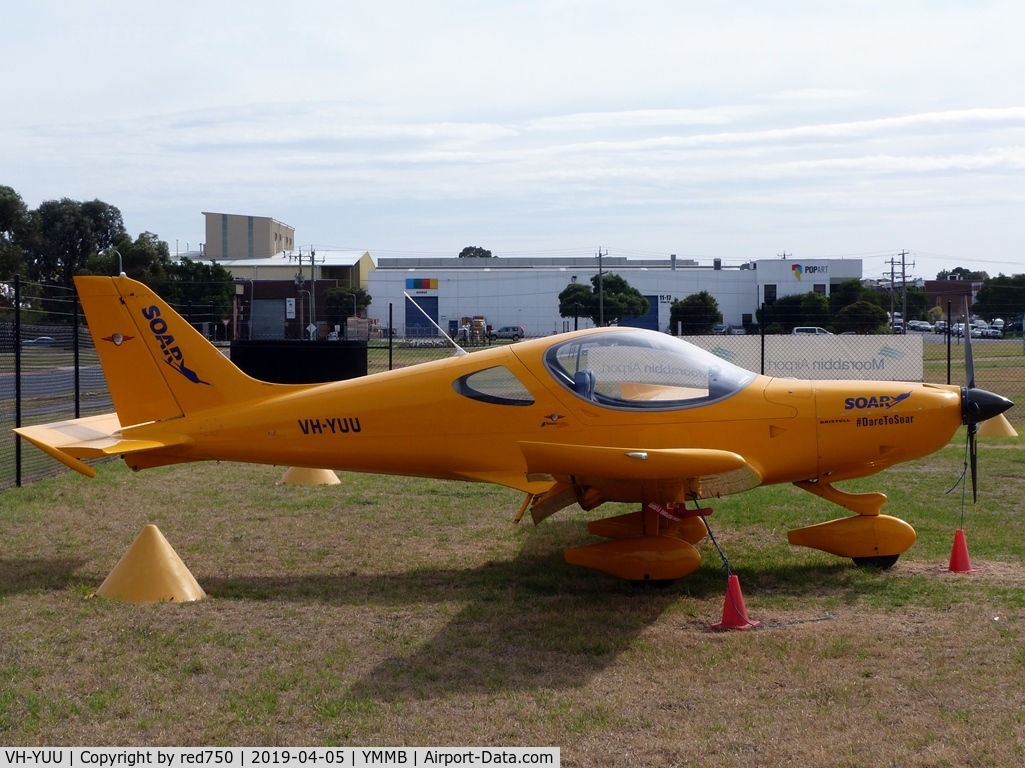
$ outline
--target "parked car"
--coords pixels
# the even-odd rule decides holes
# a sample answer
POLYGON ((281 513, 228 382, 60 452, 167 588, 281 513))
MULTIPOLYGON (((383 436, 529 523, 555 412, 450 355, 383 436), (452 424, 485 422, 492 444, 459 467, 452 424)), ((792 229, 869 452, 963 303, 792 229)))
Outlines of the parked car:
POLYGON ((907 323, 908 330, 920 332, 928 332, 932 331, 932 327, 928 322, 917 320, 912 320, 907 323))
POLYGON ((938 320, 934 327, 934 333, 946 333, 948 330, 948 326, 947 322, 942 320, 938 320))
POLYGON ((972 338, 1002 338, 1002 333, 998 329, 986 327, 986 328, 976 326, 971 328, 971 334, 972 338))
POLYGON ((23 346, 45 346, 47 347, 55 345, 55 339, 48 336, 41 336, 34 339, 29 339, 22 342, 23 346))
POLYGON ((821 327, 796 327, 792 330, 792 334, 797 335, 834 335, 821 327))
POLYGON ((490 335, 491 340, 502 339, 509 339, 516 341, 526 336, 523 328, 519 326, 504 326, 492 331, 490 335))

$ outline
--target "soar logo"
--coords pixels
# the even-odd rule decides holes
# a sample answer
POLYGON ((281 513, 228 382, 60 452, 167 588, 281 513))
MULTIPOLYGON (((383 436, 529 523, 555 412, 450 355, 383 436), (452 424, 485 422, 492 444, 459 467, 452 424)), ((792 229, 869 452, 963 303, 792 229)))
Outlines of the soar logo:
POLYGON ((889 409, 909 398, 913 392, 910 391, 896 396, 885 395, 866 397, 858 397, 846 398, 845 403, 845 410, 860 410, 876 408, 889 409))
POLYGON ((209 382, 201 380, 197 374, 185 365, 183 355, 179 347, 175 343, 175 338, 167 333, 169 329, 167 322, 162 318, 159 308, 155 306, 151 306, 142 310, 143 317, 149 321, 149 327, 156 341, 160 344, 160 348, 164 355, 164 362, 177 371, 193 383, 210 385, 209 382))

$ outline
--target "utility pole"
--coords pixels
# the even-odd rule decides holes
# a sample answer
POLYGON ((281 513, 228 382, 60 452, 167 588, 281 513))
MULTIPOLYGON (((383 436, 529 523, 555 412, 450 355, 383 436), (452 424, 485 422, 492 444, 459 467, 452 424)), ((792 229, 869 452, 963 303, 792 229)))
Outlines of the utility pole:
MULTIPOLYGON (((306 330, 308 331, 310 340, 316 339, 316 327, 315 323, 316 309, 315 302, 316 280, 316 270, 315 249, 311 246, 309 255, 311 270, 311 288, 308 292, 310 297, 310 323, 306 330)), ((300 247, 297 257, 295 254, 289 254, 288 258, 293 261, 298 261, 299 267, 299 271, 295 276, 294 281, 300 295, 300 302, 302 299, 301 295, 304 289, 305 277, 303 273, 303 255, 300 247)), ((302 311, 300 311, 300 322, 302 319, 302 311)))
POLYGON ((906 268, 906 262, 905 257, 909 254, 904 250, 900 252, 902 268, 902 295, 903 299, 902 308, 902 324, 906 330, 907 324, 907 288, 906 281, 907 277, 906 268))
MULTIPOLYGON (((604 304, 603 281, 603 276, 602 259, 603 255, 601 247, 599 247, 597 257, 598 261, 599 277, 599 326, 603 328, 605 324, 604 317, 604 304)), ((607 248, 604 255, 608 254, 607 248)))
POLYGON ((893 314, 895 310, 894 288, 895 280, 895 259, 891 258, 888 263, 889 263, 891 268, 890 273, 890 326, 892 331, 894 327, 894 321, 893 314))

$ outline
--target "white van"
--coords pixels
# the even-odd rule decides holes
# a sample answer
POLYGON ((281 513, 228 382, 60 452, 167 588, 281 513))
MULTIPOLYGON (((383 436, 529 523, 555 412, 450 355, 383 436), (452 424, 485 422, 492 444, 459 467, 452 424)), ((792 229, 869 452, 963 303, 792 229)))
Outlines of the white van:
POLYGON ((797 335, 834 335, 821 327, 796 327, 792 330, 792 334, 797 335))

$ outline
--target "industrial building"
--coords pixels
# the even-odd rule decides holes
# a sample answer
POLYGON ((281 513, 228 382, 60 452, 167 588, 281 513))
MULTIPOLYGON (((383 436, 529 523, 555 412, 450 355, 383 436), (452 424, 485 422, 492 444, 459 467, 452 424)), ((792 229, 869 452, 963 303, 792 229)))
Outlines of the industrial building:
MULTIPOLYGON (((529 337, 573 330, 575 319, 560 317, 558 296, 571 282, 589 284, 600 268, 596 257, 568 258, 381 258, 369 276, 369 291, 374 301, 367 314, 387 327, 389 304, 397 335, 431 335, 432 328, 424 313, 447 331, 465 317, 484 316, 491 327, 521 326, 529 337), (407 295, 419 306, 406 300, 407 295)), ((705 290, 716 299, 725 324, 740 327, 751 324, 757 307, 788 295, 818 292, 828 296, 833 286, 863 277, 861 259, 815 260, 769 259, 751 261, 736 267, 723 266, 718 259, 707 265, 673 258, 636 260, 620 257, 603 257, 601 272, 621 276, 650 301, 648 316, 626 320, 623 324, 668 331, 671 303, 705 290)), ((590 327, 590 319, 580 317, 576 322, 578 328, 590 327)))
POLYGON ((306 250, 294 249, 294 228, 270 218, 205 212, 207 241, 202 258, 220 263, 238 282, 234 338, 324 338, 334 330, 320 310, 329 288, 362 288, 373 298, 367 313, 369 327, 392 328, 395 336, 435 336, 434 322, 447 332, 456 331, 464 318, 483 317, 489 327, 521 326, 527 336, 547 335, 591 326, 590 318, 563 318, 559 312, 559 294, 573 282, 589 285, 598 273, 619 275, 648 299, 650 308, 645 317, 625 319, 622 324, 664 331, 669 329, 671 303, 705 290, 716 299, 724 324, 740 328, 752 324, 758 307, 789 295, 817 292, 828 296, 835 285, 862 278, 861 259, 762 259, 725 267, 718 258, 707 264, 670 255, 662 259, 638 259, 610 256, 574 257, 444 258, 388 257, 375 260, 368 251, 306 250))

